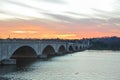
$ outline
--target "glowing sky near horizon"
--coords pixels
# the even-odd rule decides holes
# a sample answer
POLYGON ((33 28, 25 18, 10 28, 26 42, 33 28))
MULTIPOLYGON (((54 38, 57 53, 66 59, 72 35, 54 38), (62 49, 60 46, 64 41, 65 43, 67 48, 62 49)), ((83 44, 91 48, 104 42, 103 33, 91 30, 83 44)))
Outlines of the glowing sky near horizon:
POLYGON ((0 0, 0 38, 9 38, 7 37, 14 38, 54 38, 73 39, 87 38, 96 37, 112 36, 116 36, 120 37, 120 1, 118 0, 0 0))

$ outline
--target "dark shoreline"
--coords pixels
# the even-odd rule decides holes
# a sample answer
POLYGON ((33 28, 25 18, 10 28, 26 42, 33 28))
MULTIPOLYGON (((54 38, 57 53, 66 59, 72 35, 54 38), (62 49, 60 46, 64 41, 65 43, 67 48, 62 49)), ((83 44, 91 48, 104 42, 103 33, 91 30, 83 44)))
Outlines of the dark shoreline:
POLYGON ((107 50, 116 51, 120 51, 120 49, 87 49, 90 50, 107 50))

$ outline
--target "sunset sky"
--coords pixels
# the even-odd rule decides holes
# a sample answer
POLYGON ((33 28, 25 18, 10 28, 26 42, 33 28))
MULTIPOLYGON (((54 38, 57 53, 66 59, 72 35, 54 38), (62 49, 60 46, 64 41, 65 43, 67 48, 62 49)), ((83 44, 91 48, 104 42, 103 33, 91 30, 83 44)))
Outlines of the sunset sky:
POLYGON ((72 39, 91 38, 96 37, 115 36, 116 36, 120 37, 120 0, 0 0, 0 38, 47 38, 53 38, 72 39))

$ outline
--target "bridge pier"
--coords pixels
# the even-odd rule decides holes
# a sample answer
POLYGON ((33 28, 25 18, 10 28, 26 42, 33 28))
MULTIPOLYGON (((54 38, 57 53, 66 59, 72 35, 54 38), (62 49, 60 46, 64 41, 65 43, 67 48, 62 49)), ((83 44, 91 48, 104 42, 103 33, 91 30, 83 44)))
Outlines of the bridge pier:
POLYGON ((59 52, 54 55, 59 56, 64 55, 64 53, 63 52, 59 52))
POLYGON ((43 54, 38 57, 41 59, 47 59, 49 57, 45 54, 43 54))
POLYGON ((5 59, 7 60, 2 60, 0 63, 0 65, 9 65, 16 64, 16 59, 5 59))

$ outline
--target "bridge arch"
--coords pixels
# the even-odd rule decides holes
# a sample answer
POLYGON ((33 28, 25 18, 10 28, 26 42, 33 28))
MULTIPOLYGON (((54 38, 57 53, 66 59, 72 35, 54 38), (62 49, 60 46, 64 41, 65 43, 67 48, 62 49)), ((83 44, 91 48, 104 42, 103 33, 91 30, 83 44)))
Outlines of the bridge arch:
POLYGON ((18 48, 12 53, 13 54, 9 57, 12 58, 16 59, 21 58, 36 58, 37 57, 37 53, 36 52, 32 47, 28 46, 22 46, 18 48))
POLYGON ((78 50, 78 46, 75 46, 75 50, 77 51, 78 50))
POLYGON ((59 53, 63 54, 66 53, 66 49, 64 45, 61 45, 58 50, 58 54, 59 53))
POLYGON ((43 50, 42 52, 42 56, 46 57, 50 57, 54 55, 55 55, 55 50, 51 45, 47 45, 43 50))
POLYGON ((82 50, 82 46, 79 46, 79 50, 82 50))
POLYGON ((69 51, 71 52, 75 51, 74 50, 71 44, 69 47, 69 51))

